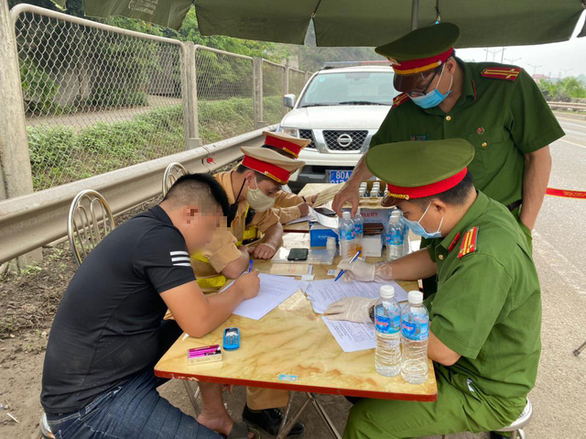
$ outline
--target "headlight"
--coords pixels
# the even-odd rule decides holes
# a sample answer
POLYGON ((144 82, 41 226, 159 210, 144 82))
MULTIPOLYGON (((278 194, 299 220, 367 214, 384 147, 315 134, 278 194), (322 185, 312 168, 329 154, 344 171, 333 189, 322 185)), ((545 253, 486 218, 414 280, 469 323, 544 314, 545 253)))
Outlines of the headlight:
POLYGON ((299 137, 299 131, 297 128, 293 128, 281 127, 281 132, 285 132, 284 133, 295 137, 299 137))

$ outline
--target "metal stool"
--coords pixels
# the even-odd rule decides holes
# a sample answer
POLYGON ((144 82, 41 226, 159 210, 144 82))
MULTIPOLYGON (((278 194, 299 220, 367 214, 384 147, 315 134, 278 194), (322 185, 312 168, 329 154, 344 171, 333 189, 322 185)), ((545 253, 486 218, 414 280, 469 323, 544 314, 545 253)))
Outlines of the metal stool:
MULTIPOLYGON (((499 432, 511 432, 510 439, 525 439, 526 435, 523 429, 529 422, 532 416, 533 409, 532 404, 527 397, 527 404, 518 418, 518 419, 508 426, 494 431, 499 432)), ((446 435, 442 435, 442 439, 446 439, 446 435)))
POLYGON ((83 190, 73 200, 70 208, 68 220, 68 232, 69 240, 74 257, 78 265, 81 265, 82 261, 115 226, 113 216, 109 206, 103 196, 96 191, 92 190, 83 190))
POLYGON ((42 439, 55 439, 55 437, 53 433, 52 433, 48 424, 47 418, 45 413, 43 413, 39 422, 40 433, 42 439))
POLYGON ((177 162, 172 162, 174 163, 169 164, 164 173, 162 185, 162 193, 163 197, 165 197, 170 188, 171 188, 177 179, 182 176, 188 174, 188 172, 182 164, 177 162))

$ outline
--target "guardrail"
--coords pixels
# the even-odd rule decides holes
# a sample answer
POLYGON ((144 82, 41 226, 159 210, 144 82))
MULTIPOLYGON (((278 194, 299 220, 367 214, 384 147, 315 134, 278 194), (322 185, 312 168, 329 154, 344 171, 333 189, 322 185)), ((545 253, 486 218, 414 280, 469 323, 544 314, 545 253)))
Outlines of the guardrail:
POLYGON ((161 181, 165 168, 170 162, 177 161, 181 163, 191 172, 213 172, 220 168, 238 160, 242 157, 240 146, 260 146, 263 141, 262 131, 275 129, 274 125, 238 136, 183 152, 139 164, 93 177, 0 202, 0 263, 3 263, 65 236, 67 232, 67 216, 70 204, 77 193, 84 189, 93 189, 99 191, 107 200, 114 213, 120 212, 161 194, 161 181))

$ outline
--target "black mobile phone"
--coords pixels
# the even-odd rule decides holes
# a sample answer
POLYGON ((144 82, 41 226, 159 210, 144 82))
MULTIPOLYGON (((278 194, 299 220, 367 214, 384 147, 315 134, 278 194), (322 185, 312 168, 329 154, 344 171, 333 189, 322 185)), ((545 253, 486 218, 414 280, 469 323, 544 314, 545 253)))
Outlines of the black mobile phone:
POLYGON ((292 249, 291 249, 287 258, 290 261, 303 261, 307 260, 308 254, 308 249, 306 248, 294 248, 292 249))
POLYGON ((330 216, 331 217, 336 216, 336 214, 334 210, 321 206, 323 207, 317 207, 313 209, 316 211, 316 212, 326 216, 330 216))

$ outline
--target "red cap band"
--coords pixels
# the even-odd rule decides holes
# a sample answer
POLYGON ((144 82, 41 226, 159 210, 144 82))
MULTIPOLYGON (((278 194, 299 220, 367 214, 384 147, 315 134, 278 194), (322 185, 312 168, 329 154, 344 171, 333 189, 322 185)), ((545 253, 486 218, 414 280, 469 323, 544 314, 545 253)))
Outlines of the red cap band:
POLYGON ((284 169, 270 163, 253 158, 249 156, 245 155, 242 164, 248 168, 256 171, 282 184, 286 184, 290 177, 291 173, 284 169))
POLYGON ((300 153, 303 148, 299 145, 282 139, 267 135, 264 143, 267 145, 272 146, 276 148, 284 150, 290 153, 296 158, 298 158, 300 153))
POLYGON ((452 176, 444 180, 427 185, 416 187, 404 187, 388 184, 388 196, 390 197, 408 200, 410 199, 421 198, 438 194, 446 191, 454 187, 462 181, 467 173, 467 168, 464 168, 463 170, 452 176))
POLYGON ((407 75, 419 73, 439 66, 454 54, 454 49, 452 48, 443 53, 431 57, 412 60, 404 61, 400 63, 396 62, 392 66, 395 72, 400 75, 407 75))

